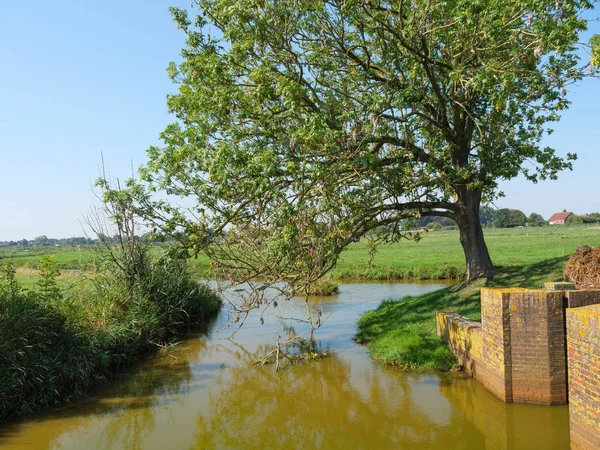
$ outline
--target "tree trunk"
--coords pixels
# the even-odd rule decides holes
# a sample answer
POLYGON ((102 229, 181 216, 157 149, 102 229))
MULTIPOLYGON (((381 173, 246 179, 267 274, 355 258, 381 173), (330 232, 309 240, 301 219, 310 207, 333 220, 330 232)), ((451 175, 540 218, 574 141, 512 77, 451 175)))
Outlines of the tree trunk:
POLYGON ((458 209, 454 218, 459 228, 460 234, 460 241, 464 251, 466 263, 466 274, 467 280, 471 280, 488 275, 492 272, 493 266, 484 238, 479 216, 481 197, 481 192, 470 190, 462 186, 457 190, 458 198, 457 205, 458 209))

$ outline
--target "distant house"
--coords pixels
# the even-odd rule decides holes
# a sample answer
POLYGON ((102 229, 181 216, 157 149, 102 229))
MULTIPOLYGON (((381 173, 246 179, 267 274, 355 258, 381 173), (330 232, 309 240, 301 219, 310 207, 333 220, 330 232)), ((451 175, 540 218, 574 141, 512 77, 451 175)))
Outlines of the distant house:
POLYGON ((544 222, 545 220, 542 215, 538 214, 537 213, 537 218, 540 222, 544 222))
POLYGON ((559 212, 561 213, 556 213, 551 216, 547 222, 551 225, 563 225, 565 224, 567 219, 574 214, 571 212, 559 212))

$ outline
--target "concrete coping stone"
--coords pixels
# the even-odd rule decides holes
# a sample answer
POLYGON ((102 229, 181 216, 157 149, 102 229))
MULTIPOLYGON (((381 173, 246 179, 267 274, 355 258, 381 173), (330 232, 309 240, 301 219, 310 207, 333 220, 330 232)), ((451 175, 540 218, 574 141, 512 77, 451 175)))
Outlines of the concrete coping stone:
POLYGON ((545 289, 551 291, 576 290, 576 288, 575 284, 567 282, 546 282, 545 285, 545 289))
POLYGON ((456 322, 460 325, 467 328, 481 328, 481 322, 475 321, 465 317, 457 313, 449 313, 442 312, 438 313, 447 317, 447 318, 456 322))

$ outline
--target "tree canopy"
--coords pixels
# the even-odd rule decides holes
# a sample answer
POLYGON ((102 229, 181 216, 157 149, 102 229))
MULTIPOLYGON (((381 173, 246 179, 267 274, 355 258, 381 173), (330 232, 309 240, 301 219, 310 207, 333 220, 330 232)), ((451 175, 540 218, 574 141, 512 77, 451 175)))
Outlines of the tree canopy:
POLYGON ((578 58, 578 34, 587 28, 581 12, 592 7, 592 1, 390 0, 199 0, 193 18, 186 10, 171 9, 175 20, 188 37, 181 64, 172 63, 168 71, 180 90, 168 98, 168 108, 178 119, 161 134, 165 146, 149 149, 150 160, 141 173, 152 189, 195 200, 188 213, 164 202, 152 205, 151 217, 167 234, 183 228, 190 247, 205 248, 221 268, 253 276, 309 284, 332 268, 342 250, 370 230, 388 227, 383 239, 416 236, 398 226, 404 218, 432 215, 450 218, 458 224, 470 279, 487 273, 492 267, 479 222, 479 205, 499 196, 498 182, 521 174, 532 181, 556 177, 561 170, 570 169, 574 154, 557 155, 554 149, 540 146, 540 139, 568 105, 566 87, 597 69, 578 58))

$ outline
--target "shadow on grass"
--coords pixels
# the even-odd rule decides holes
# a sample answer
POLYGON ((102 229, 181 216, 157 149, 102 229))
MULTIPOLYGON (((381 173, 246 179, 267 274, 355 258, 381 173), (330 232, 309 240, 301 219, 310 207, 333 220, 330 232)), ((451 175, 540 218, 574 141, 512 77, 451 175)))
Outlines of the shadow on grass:
POLYGON ((529 265, 498 267, 493 276, 468 283, 461 283, 417 297, 406 297, 399 301, 385 301, 375 310, 366 312, 359 320, 356 341, 369 345, 372 355, 383 362, 414 370, 448 370, 457 361, 436 333, 436 311, 454 312, 474 320, 481 320, 480 301, 480 289, 484 287, 511 287, 542 288, 545 281, 556 281, 562 279, 562 271, 567 257, 546 260, 529 265))

